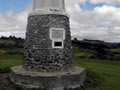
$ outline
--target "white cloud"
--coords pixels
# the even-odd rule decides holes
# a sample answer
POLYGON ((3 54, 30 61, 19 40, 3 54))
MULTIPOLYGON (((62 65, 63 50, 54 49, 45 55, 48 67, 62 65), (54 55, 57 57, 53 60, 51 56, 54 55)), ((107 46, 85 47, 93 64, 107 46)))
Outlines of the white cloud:
MULTIPOLYGON (((105 5, 101 7, 96 7, 92 10, 84 10, 81 8, 80 8, 79 4, 82 3, 84 4, 87 1, 85 0, 66 0, 66 7, 67 13, 68 13, 70 17, 70 21, 72 36, 81 39, 96 39, 115 42, 120 42, 120 8, 118 8, 112 5, 105 5)), ((5 13, 0 13, 0 36, 5 35, 3 36, 15 35, 19 37, 24 37, 25 35, 27 21, 27 17, 31 7, 19 13, 16 13, 12 11, 9 11, 5 13)), ((98 3, 102 1, 103 2, 107 3, 109 1, 107 0, 91 0, 91 2, 98 3)), ((113 0, 108 0, 111 2, 112 4, 113 0)), ((115 3, 116 0, 114 0, 114 3, 115 3)))
POLYGON ((90 2, 94 4, 103 3, 111 5, 118 5, 116 4, 120 3, 120 0, 90 0, 90 2))
POLYGON ((118 7, 103 5, 105 6, 100 7, 96 7, 94 10, 97 14, 109 19, 110 20, 120 21, 120 8, 116 8, 118 7))
MULTIPOLYGON (((120 8, 114 7, 116 6, 105 5, 101 7, 96 7, 92 10, 91 11, 85 10, 81 10, 83 9, 79 7, 80 8, 79 11, 77 6, 76 8, 76 5, 79 5, 79 1, 77 0, 71 0, 71 5, 73 6, 68 5, 65 7, 69 8, 67 10, 70 16, 71 26, 72 36, 74 37, 78 37, 80 39, 85 39, 83 38, 92 39, 96 39, 115 42, 120 42, 120 28, 117 28, 117 30, 115 30, 115 27, 118 27, 120 22, 120 8)), ((69 2, 70 1, 66 2, 69 3, 69 2)))
POLYGON ((4 13, 0 13, 0 36, 7 36, 14 35, 18 37, 25 37, 25 33, 27 21, 27 18, 28 14, 30 11, 31 6, 28 6, 30 7, 25 10, 19 13, 15 13, 14 11, 10 10, 4 13))

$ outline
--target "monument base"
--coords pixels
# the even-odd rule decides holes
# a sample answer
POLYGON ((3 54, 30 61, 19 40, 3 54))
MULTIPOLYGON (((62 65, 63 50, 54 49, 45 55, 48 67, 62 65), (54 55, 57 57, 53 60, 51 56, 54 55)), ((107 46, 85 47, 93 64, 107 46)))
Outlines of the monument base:
POLYGON ((11 69, 10 78, 12 81, 13 82, 18 85, 26 88, 44 88, 48 90, 64 90, 64 88, 76 88, 81 86, 81 84, 82 86, 85 79, 86 75, 86 70, 83 68, 77 67, 73 68, 75 69, 67 72, 53 72, 49 73, 39 72, 34 72, 23 70, 25 69, 21 66, 15 66, 17 67, 12 67, 11 69))

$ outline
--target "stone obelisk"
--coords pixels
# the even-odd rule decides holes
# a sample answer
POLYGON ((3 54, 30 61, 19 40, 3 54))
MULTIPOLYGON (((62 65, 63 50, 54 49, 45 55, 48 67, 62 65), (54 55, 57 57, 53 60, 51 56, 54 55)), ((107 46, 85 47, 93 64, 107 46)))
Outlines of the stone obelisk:
POLYGON ((64 0, 34 0, 34 3, 33 10, 30 14, 28 18, 28 22, 26 36, 25 44, 24 59, 24 68, 27 70, 33 71, 48 72, 64 71, 73 68, 72 53, 71 40, 71 36, 69 24, 69 19, 65 11, 64 4, 64 0))
POLYGON ((84 68, 74 67, 73 62, 72 54, 71 35, 69 22, 69 18, 65 10, 65 7, 64 0, 34 0, 33 11, 29 14, 28 18, 28 22, 27 26, 25 43, 24 48, 24 61, 22 66, 12 67, 11 70, 10 78, 14 83, 24 87, 31 88, 46 88, 52 90, 62 90, 67 87, 69 88, 70 87, 74 88, 79 86, 83 84, 85 78, 86 72, 84 68))

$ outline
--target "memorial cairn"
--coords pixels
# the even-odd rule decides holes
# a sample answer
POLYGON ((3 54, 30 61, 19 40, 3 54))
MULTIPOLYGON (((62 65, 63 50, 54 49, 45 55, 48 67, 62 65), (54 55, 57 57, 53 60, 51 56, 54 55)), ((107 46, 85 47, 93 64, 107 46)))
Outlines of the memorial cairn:
POLYGON ((85 79, 86 75, 86 72, 84 68, 76 67, 73 64, 72 52, 71 37, 69 21, 69 18, 65 10, 64 0, 34 0, 33 11, 29 14, 28 19, 28 23, 26 32, 26 36, 24 48, 24 58, 23 65, 14 67, 11 68, 10 79, 16 84, 26 88, 45 88, 48 90, 64 90, 64 88, 74 88, 79 87, 84 84, 83 83, 85 79))

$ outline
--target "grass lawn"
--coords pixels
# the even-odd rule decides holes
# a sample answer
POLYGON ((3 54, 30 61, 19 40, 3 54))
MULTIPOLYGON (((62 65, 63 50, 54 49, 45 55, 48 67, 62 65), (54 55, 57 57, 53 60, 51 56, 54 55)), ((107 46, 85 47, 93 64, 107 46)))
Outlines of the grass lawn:
POLYGON ((8 55, 4 54, 6 55, 2 54, 4 55, 0 55, 0 69, 9 68, 13 66, 19 65, 22 64, 22 56, 18 55, 8 55))
POLYGON ((0 44, 9 44, 14 45, 16 43, 14 41, 10 40, 0 40, 0 44))
MULTIPOLYGON (((76 58, 74 63, 76 63, 74 64, 81 67, 85 67, 86 69, 87 70, 93 72, 100 77, 100 80, 102 77, 103 81, 103 82, 95 88, 89 88, 84 90, 120 90, 120 62, 116 61, 106 61, 98 60, 82 59, 78 59, 76 58)), ((22 56, 18 55, 0 55, 0 69, 8 68, 14 66, 22 64, 22 56)))
POLYGON ((95 73, 104 80, 100 86, 99 84, 96 88, 88 89, 86 90, 120 90, 120 62, 116 61, 107 61, 97 60, 83 59, 75 59, 75 65, 84 67, 89 71, 91 71, 95 73))

